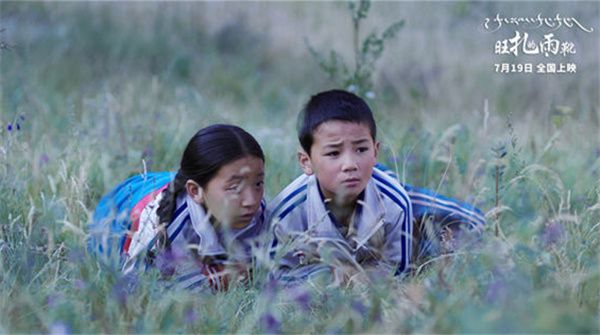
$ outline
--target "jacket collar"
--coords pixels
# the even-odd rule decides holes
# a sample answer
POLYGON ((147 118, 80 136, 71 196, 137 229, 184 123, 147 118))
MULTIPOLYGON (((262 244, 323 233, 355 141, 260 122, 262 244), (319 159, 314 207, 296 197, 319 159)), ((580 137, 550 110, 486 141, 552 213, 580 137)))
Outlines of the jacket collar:
POLYGON ((350 236, 350 241, 346 241, 335 224, 331 219, 323 198, 320 192, 318 183, 315 176, 311 175, 308 179, 307 196, 307 209, 308 229, 311 236, 316 239, 333 240, 344 243, 350 242, 354 247, 350 249, 359 250, 373 235, 383 224, 383 220, 385 212, 381 196, 377 190, 374 180, 371 178, 366 186, 363 199, 357 201, 357 205, 351 221, 349 229, 355 231, 350 236))
MULTIPOLYGON (((186 193, 180 195, 177 202, 179 207, 186 203, 187 207, 184 211, 189 213, 190 223, 194 231, 199 237, 198 250, 198 254, 204 256, 211 256, 235 253, 237 251, 244 252, 238 248, 239 240, 243 239, 245 233, 254 229, 260 224, 261 212, 260 208, 248 226, 241 229, 216 229, 210 221, 210 215, 208 215, 202 206, 197 203, 186 193)), ((185 213, 179 216, 186 217, 185 213)))

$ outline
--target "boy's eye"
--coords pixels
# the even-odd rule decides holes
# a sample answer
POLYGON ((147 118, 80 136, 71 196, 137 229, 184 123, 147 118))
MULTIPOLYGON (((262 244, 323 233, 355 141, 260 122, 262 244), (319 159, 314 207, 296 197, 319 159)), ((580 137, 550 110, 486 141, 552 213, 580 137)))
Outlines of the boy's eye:
POLYGON ((256 183, 256 187, 258 188, 262 188, 264 185, 264 181, 259 181, 256 183))
POLYGON ((339 152, 337 151, 329 151, 331 152, 327 152, 326 151, 325 156, 335 157, 339 155, 339 152))
POLYGON ((356 149, 357 152, 362 153, 367 151, 370 149, 367 147, 360 147, 356 149))

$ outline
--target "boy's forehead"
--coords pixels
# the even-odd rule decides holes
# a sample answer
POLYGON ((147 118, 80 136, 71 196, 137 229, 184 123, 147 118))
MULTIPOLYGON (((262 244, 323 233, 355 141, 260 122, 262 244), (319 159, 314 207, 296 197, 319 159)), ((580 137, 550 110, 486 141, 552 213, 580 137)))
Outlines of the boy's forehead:
POLYGON ((313 137, 316 141, 317 138, 334 137, 338 136, 347 135, 353 137, 362 137, 366 135, 372 137, 371 133, 370 128, 366 123, 360 122, 356 122, 340 120, 328 120, 318 125, 313 132, 313 137))
POLYGON ((346 142, 355 145, 357 145, 366 141, 373 143, 375 143, 369 127, 363 123, 351 122, 347 121, 332 120, 323 123, 317 127, 313 133, 313 142, 311 148, 323 148, 331 146, 339 146, 346 142))

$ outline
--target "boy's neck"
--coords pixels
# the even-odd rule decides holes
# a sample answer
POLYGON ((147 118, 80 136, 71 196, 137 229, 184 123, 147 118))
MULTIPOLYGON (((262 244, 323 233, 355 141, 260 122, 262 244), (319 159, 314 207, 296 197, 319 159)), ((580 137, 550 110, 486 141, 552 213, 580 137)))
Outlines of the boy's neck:
POLYGON ((325 206, 329 211, 339 225, 345 226, 349 226, 358 198, 350 200, 340 201, 336 201, 335 197, 331 198, 326 198, 323 191, 317 181, 317 186, 321 197, 324 202, 325 206))
POLYGON ((356 203, 356 198, 355 200, 346 204, 336 204, 335 201, 330 201, 325 204, 327 208, 336 220, 339 225, 345 226, 349 226, 355 209, 356 203))

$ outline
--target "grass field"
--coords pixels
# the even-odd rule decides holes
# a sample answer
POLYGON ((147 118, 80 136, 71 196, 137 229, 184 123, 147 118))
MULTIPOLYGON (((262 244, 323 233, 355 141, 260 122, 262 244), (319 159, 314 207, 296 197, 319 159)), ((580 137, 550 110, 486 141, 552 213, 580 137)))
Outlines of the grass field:
POLYGON ((145 171, 175 170, 186 142, 199 128, 218 122, 238 124, 257 137, 267 156, 267 201, 300 172, 296 162, 295 116, 311 94, 340 85, 327 77, 309 53, 306 41, 318 51, 336 50, 353 67, 352 30, 346 3, 281 2, 155 3, 0 2, 0 40, 8 47, 0 49, 0 333, 245 333, 258 332, 365 333, 538 333, 600 333, 600 68, 600 3, 383 2, 372 4, 361 35, 404 19, 404 27, 387 44, 372 73, 374 98, 367 100, 376 113, 383 150, 379 161, 395 169, 403 182, 429 188, 473 203, 487 213, 488 226, 478 243, 434 260, 411 277, 363 286, 330 288, 324 282, 287 289, 266 280, 266 275, 258 268, 255 283, 219 294, 165 291, 155 271, 128 278, 95 259, 85 249, 86 225, 99 198, 124 178, 145 171), (486 34, 481 27, 484 19, 498 14, 527 16, 560 14, 575 17, 595 30, 589 34, 575 28, 555 30, 555 35, 574 42, 578 52, 565 59, 578 64, 577 74, 494 74, 493 63, 503 60, 494 54, 494 41, 514 36, 514 28, 486 34))

